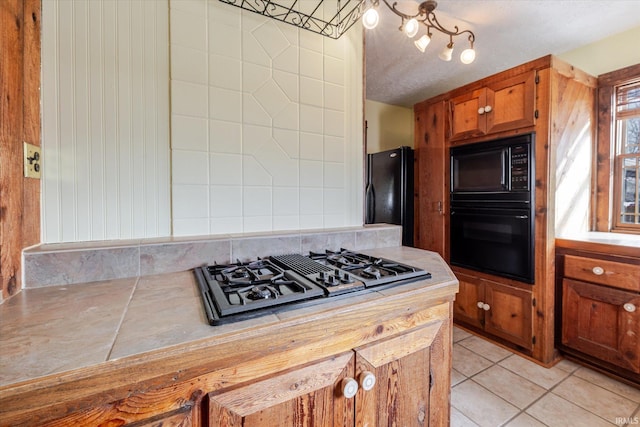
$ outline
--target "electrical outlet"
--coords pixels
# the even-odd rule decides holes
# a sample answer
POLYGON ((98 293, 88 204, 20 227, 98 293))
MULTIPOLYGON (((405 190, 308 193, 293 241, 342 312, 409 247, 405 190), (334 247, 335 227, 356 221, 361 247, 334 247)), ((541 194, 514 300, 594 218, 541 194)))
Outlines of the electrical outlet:
POLYGON ((24 142, 24 176, 26 177, 40 179, 41 177, 41 166, 42 160, 40 147, 24 142))

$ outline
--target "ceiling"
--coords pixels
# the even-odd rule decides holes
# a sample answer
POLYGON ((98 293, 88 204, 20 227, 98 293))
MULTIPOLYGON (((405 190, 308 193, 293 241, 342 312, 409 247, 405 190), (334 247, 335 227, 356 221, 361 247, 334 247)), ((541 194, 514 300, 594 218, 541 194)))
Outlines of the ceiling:
MULTIPOLYGON (((398 28, 402 20, 379 1, 380 24, 373 30, 365 30, 366 82, 366 99, 393 105, 412 107, 415 103, 534 59, 550 54, 558 55, 622 32, 640 26, 640 0, 559 0, 440 0, 435 11, 438 21, 449 30, 456 25, 462 30, 469 29, 475 33, 476 60, 470 65, 463 65, 459 59, 460 52, 469 45, 465 35, 454 38, 454 56, 450 62, 441 61, 437 55, 448 42, 448 37, 436 31, 424 54, 414 47, 414 41, 427 31, 423 25, 415 39, 408 39, 398 28)), ((390 5, 397 1, 397 9, 409 14, 417 13, 420 0, 389 0, 390 5)))

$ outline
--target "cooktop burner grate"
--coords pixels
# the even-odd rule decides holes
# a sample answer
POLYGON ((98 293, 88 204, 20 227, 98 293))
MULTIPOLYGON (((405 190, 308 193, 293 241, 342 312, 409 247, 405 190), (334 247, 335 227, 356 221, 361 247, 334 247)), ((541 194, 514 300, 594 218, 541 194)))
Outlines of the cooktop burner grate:
POLYGON ((311 253, 307 257, 296 253, 266 257, 250 262, 238 262, 223 265, 215 264, 196 268, 195 273, 209 323, 215 325, 259 316, 273 312, 285 305, 289 306, 304 303, 313 304, 331 297, 364 291, 368 288, 381 289, 430 278, 431 274, 421 269, 386 259, 341 249, 339 252, 311 253))

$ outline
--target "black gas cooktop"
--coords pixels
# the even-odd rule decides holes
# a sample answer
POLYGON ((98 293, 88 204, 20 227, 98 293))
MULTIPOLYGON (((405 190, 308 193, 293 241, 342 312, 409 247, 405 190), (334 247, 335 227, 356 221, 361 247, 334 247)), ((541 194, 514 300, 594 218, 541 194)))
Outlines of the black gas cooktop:
POLYGON ((390 260, 342 249, 338 251, 312 252, 306 256, 295 254, 271 256, 248 262, 238 262, 224 265, 214 264, 196 268, 195 272, 209 323, 215 325, 261 316, 283 306, 310 302, 365 290, 369 288, 394 286, 430 278, 432 274, 422 269, 390 260))

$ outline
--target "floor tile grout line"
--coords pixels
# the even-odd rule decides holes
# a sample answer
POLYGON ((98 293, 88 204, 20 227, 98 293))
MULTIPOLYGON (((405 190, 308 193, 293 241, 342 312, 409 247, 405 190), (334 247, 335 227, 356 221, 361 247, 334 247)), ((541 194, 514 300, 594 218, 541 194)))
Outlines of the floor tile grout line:
MULTIPOLYGON (((519 408, 510 402, 486 388, 481 384, 475 381, 474 383, 485 389, 494 396, 502 400, 519 409, 519 412, 502 424, 504 426, 511 422, 524 413, 544 425, 547 425, 526 411, 550 393, 568 403, 584 410, 592 415, 597 417, 607 422, 612 422, 589 409, 582 406, 577 403, 566 399, 553 391, 559 386, 570 378, 574 377, 615 395, 628 400, 634 403, 636 402, 617 392, 610 390, 584 378, 574 375, 584 366, 578 365, 573 369, 569 372, 561 368, 557 368, 568 374, 568 375, 549 388, 544 387, 522 376, 516 372, 508 370, 523 379, 543 388, 545 392, 522 409, 519 408)), ((508 369, 500 365, 501 362, 513 356, 519 356, 513 352, 509 355, 497 361, 494 361, 488 358, 472 349, 465 346, 460 343, 476 336, 470 333, 470 335, 458 340, 454 342, 474 354, 491 362, 491 365, 477 372, 468 377, 458 370, 457 371, 466 378, 453 386, 455 387, 469 380, 473 380, 473 378, 497 365, 504 369, 508 369)), ((634 416, 640 416, 640 403, 629 417, 634 420, 634 416)), ((459 409, 454 408, 466 417, 469 418, 466 414, 459 409)))

